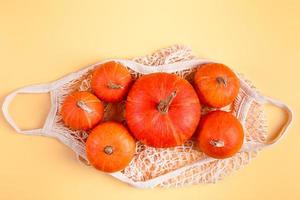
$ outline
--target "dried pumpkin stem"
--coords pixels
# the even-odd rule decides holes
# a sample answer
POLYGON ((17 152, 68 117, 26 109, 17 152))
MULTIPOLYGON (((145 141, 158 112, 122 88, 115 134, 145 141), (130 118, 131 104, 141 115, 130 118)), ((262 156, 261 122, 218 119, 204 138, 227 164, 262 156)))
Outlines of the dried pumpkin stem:
POLYGON ((157 106, 158 111, 163 114, 166 114, 168 111, 171 104, 173 100, 176 96, 177 95, 177 91, 176 90, 174 91, 164 100, 160 100, 159 104, 157 106))
POLYGON ((113 147, 111 146, 105 146, 104 149, 104 153, 109 154, 107 155, 111 155, 113 152, 113 147))
POLYGON ((216 80, 218 84, 224 84, 222 85, 227 86, 227 80, 223 77, 219 76, 215 78, 217 79, 216 80))
POLYGON ((209 143, 215 147, 224 147, 224 141, 220 140, 211 140, 209 143))
POLYGON ((119 84, 116 84, 111 81, 110 80, 107 86, 108 88, 113 89, 122 89, 125 87, 119 84))
POLYGON ((88 113, 92 113, 93 111, 84 101, 80 100, 78 101, 77 102, 77 106, 83 110, 88 113))

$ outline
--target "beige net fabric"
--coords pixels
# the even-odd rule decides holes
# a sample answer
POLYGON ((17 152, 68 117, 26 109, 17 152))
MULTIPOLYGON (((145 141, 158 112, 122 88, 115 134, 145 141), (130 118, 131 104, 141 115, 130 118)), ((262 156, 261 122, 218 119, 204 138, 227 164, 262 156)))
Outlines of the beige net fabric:
MULTIPOLYGON (((115 177, 120 177, 127 182, 137 183, 152 182, 140 187, 174 187, 193 184, 208 183, 213 183, 246 165, 252 158, 256 156, 258 149, 245 151, 238 153, 230 159, 218 160, 210 159, 199 150, 195 145, 193 139, 180 146, 173 148, 157 148, 149 147, 138 142, 135 156, 129 166, 122 171, 115 177)), ((86 161, 85 150, 85 142, 88 136, 88 132, 71 130, 64 126, 59 111, 64 98, 71 92, 77 90, 90 90, 90 81, 92 68, 83 72, 78 79, 72 80, 56 90, 58 110, 51 128, 61 138, 79 155, 82 161, 86 161)), ((245 142, 250 141, 263 143, 266 139, 266 125, 262 106, 252 101, 247 116, 244 116, 245 142)), ((145 65, 156 65, 169 64, 185 60, 189 60, 195 58, 192 54, 191 49, 184 46, 176 46, 160 50, 148 56, 132 59, 135 61, 145 65)), ((124 115, 124 102, 116 104, 105 104, 105 120, 115 120, 125 124, 124 115)), ((230 111, 237 116, 239 110, 248 99, 247 94, 242 89, 232 105, 223 109, 230 111)), ((191 81, 195 68, 185 70, 176 72, 176 74, 191 81)), ((142 75, 129 69, 135 79, 142 75)), ((205 113, 211 109, 205 107, 202 112, 205 113)))

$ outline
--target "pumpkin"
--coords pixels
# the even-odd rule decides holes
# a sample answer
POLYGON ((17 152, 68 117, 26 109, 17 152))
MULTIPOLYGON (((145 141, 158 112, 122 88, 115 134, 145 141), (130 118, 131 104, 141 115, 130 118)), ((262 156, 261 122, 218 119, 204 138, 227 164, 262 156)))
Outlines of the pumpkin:
POLYGON ((198 145, 201 150, 206 154, 211 157, 220 159, 227 158, 232 156, 239 151, 243 143, 244 135, 243 128, 241 124, 237 118, 230 113, 223 111, 213 111, 202 117, 197 134, 196 139, 198 145))
POLYGON ((132 78, 130 73, 125 66, 124 66, 120 63, 112 61, 111 62, 107 62, 97 67, 92 74, 91 82, 91 86, 92 90, 98 98, 107 102, 118 102, 124 99, 128 91, 131 81, 132 83, 132 78))
POLYGON ((122 170, 129 164, 133 157, 135 152, 135 141, 126 128, 122 124, 115 122, 105 122, 95 127, 90 133, 86 142, 86 151, 87 157, 90 162, 95 168, 105 172, 109 172, 110 173, 122 170))
POLYGON ((233 71, 225 65, 216 63, 207 63, 209 64, 204 64, 200 66, 197 70, 195 74, 194 81, 197 92, 201 103, 205 104, 211 107, 220 108, 230 104, 235 99, 238 94, 240 86, 239 80, 233 71))
POLYGON ((77 130, 81 129, 82 130, 87 130, 93 127, 102 120, 104 112, 104 108, 102 103, 96 96, 89 92, 84 92, 76 91, 67 96, 64 101, 62 105, 61 112, 62 119, 65 124, 71 128, 77 130))
POLYGON ((196 129, 200 118, 201 106, 196 93, 191 84, 186 80, 173 74, 163 73, 152 73, 154 74, 145 75, 138 79, 133 85, 127 97, 125 117, 129 128, 136 138, 146 145, 157 147, 173 147, 179 145, 181 145, 191 137, 196 129))

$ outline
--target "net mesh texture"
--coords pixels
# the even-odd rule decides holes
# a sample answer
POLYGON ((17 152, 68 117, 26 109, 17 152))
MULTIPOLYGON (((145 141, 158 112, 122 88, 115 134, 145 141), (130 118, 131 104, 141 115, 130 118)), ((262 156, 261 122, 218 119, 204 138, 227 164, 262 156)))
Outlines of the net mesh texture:
MULTIPOLYGON (((176 187, 186 185, 205 183, 214 183, 249 163, 249 161, 257 155, 259 149, 243 151, 236 154, 231 158, 220 160, 209 160, 207 156, 198 149, 192 138, 183 145, 171 148, 155 148, 147 146, 138 141, 136 147, 136 153, 130 164, 120 173, 133 182, 143 182, 155 179, 159 179, 155 185, 156 187, 176 187), (180 169, 182 170, 171 177, 159 180, 160 177, 180 169), (181 168, 186 166, 191 166, 186 168, 181 168)), ((85 142, 88 136, 89 132, 71 130, 64 125, 60 113, 61 106, 66 96, 70 93, 77 90, 84 91, 90 91, 91 69, 81 74, 79 79, 71 80, 55 91, 57 97, 58 109, 56 113, 52 127, 52 131, 65 139, 83 162, 88 163, 85 154, 85 142)), ((194 59, 191 49, 185 46, 176 45, 171 47, 159 50, 150 55, 133 59, 135 61, 142 64, 150 66, 156 66, 166 64, 170 64, 181 61, 194 59)), ((262 143, 266 141, 267 127, 262 105, 256 103, 252 101, 244 123, 245 137, 245 141, 250 141, 262 143)), ((124 117, 124 111, 125 101, 115 104, 105 103, 105 110, 104 121, 113 120, 126 124, 124 117)), ((236 116, 238 110, 242 107, 243 102, 249 98, 245 92, 241 89, 238 96, 232 104, 222 109, 231 112, 236 116)), ((196 68, 192 68, 186 70, 174 72, 179 76, 191 81, 196 68)), ((133 79, 136 79, 142 75, 128 68, 132 75, 133 79)), ((208 112, 212 108, 203 107, 202 114, 208 112)), ((249 86, 255 87, 247 80, 240 75, 238 76, 246 81, 249 86)))

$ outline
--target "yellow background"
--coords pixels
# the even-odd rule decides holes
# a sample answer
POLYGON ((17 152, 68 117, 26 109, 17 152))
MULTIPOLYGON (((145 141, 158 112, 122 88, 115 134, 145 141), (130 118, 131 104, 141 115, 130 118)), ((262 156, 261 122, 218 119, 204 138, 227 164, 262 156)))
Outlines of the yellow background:
MULTIPOLYGON (((116 1, 104 0, 87 1, 65 0, 32 1, 0 0, 0 102, 12 90, 25 85, 52 81, 66 74, 106 58, 127 58, 144 55, 157 49, 177 43, 190 45, 198 56, 209 58, 225 63, 234 69, 244 74, 266 95, 278 98, 289 105, 297 116, 300 110, 300 69, 300 1, 294 0, 246 0, 214 1, 186 0, 116 1)), ((11 127, 6 123, 1 114, 0 123, 0 199, 6 200, 103 199, 157 200, 164 199, 273 199, 300 199, 300 158, 299 154, 300 142, 300 120, 296 117, 286 137, 277 145, 264 151, 245 168, 216 184, 210 185, 202 185, 173 189, 137 190, 91 168, 78 164, 72 151, 54 139, 36 136, 27 136, 15 133, 11 127)), ((12 103, 11 111, 17 122, 23 127, 27 128, 41 125, 49 107, 46 95, 36 96, 21 95, 12 103)), ((270 115, 275 130, 283 118, 277 119, 273 113, 281 114, 273 109, 270 115)))

